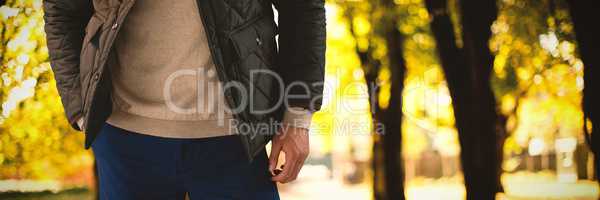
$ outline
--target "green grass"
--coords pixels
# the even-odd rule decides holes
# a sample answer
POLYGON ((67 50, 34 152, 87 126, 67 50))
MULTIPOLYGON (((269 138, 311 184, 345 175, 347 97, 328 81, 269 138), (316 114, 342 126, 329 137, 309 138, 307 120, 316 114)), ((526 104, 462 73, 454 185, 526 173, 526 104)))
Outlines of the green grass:
POLYGON ((62 191, 57 193, 51 192, 46 192, 24 193, 13 192, 5 193, 0 193, 0 199, 5 200, 95 200, 95 195, 92 190, 86 189, 69 189, 71 190, 62 191))

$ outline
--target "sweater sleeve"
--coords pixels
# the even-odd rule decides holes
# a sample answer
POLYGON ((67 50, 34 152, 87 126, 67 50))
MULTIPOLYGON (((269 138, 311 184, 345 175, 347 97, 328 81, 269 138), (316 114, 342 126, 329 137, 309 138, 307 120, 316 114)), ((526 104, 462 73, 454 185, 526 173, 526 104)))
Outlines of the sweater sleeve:
POLYGON ((309 129, 312 119, 312 113, 307 109, 306 109, 299 107, 289 107, 285 112, 282 124, 294 127, 299 128, 309 129))

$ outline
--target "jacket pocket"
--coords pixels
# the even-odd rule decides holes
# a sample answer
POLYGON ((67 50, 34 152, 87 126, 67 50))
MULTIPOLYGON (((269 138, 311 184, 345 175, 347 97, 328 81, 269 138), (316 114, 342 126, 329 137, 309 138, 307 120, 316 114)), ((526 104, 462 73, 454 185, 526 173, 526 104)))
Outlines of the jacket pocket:
POLYGON ((242 62, 246 59, 254 54, 256 56, 263 62, 270 67, 274 67, 274 56, 277 52, 275 37, 277 31, 277 27, 272 18, 266 16, 269 15, 260 15, 255 18, 250 20, 232 31, 229 35, 233 48, 238 60, 242 62))
POLYGON ((243 94, 249 95, 248 98, 241 98, 249 102, 238 102, 243 104, 248 105, 246 114, 250 119, 262 121, 274 111, 273 107, 277 103, 279 87, 284 87, 280 82, 280 78, 274 70, 276 68, 274 60, 277 52, 275 39, 276 31, 276 26, 272 18, 263 15, 250 20, 245 24, 236 29, 229 34, 229 38, 232 46, 233 56, 235 61, 232 64, 233 72, 238 80, 242 82, 247 90, 243 94))

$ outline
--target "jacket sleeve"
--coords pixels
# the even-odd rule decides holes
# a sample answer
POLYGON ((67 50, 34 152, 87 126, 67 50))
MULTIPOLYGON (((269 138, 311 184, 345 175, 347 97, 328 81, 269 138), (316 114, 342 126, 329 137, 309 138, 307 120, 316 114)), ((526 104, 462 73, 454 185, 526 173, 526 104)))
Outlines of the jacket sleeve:
POLYGON ((68 120, 71 126, 76 130, 80 130, 77 124, 78 119, 82 117, 82 110, 81 87, 79 71, 79 58, 86 26, 93 12, 92 4, 90 0, 43 0, 46 38, 50 59, 51 67, 56 80, 56 85, 68 120))
POLYGON ((325 4, 324 0, 272 0, 278 12, 279 20, 279 51, 277 62, 279 68, 279 72, 285 84, 286 89, 284 98, 288 101, 288 107, 298 107, 307 109, 312 112, 319 110, 322 104, 326 42, 326 27, 325 4))

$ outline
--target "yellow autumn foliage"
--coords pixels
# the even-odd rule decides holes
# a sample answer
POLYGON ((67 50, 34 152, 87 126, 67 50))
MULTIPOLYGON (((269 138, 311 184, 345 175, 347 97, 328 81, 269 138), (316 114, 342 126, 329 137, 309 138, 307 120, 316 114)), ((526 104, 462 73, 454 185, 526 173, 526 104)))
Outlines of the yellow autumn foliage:
POLYGON ((92 157, 83 147, 83 134, 74 131, 67 123, 48 60, 48 55, 43 28, 43 13, 41 8, 42 0, 8 0, 5 6, 0 7, 0 54, 1 58, 0 73, 0 100, 1 104, 0 127, 0 179, 69 180, 77 177, 91 169, 92 157))

